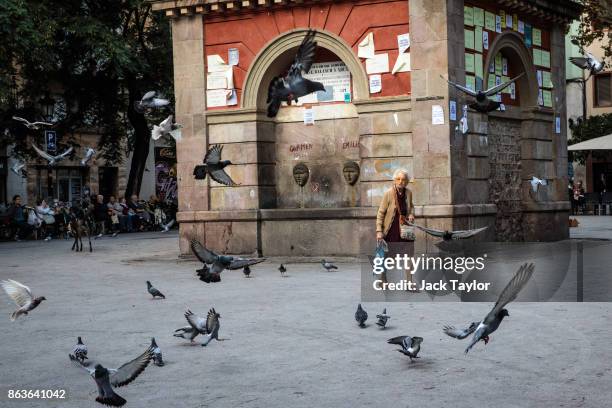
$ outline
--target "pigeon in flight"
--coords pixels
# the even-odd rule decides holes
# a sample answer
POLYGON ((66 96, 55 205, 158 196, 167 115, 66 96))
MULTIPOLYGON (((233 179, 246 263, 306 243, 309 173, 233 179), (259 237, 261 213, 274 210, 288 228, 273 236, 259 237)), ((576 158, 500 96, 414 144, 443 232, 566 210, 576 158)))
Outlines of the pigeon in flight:
POLYGON ((476 229, 470 230, 463 230, 451 231, 445 230, 445 231, 428 228, 416 224, 412 224, 414 226, 432 236, 443 238, 444 241, 465 239, 470 238, 482 232, 488 228, 488 226, 476 229))
POLYGON ((317 43, 314 41, 315 31, 309 30, 299 47, 293 63, 284 77, 278 76, 274 78, 269 85, 267 103, 268 104, 267 113, 267 117, 276 117, 283 100, 290 104, 292 100, 296 102, 301 97, 317 91, 325 91, 325 87, 322 83, 309 80, 302 76, 303 73, 308 73, 314 59, 317 43))
POLYGON ((444 326, 443 332, 450 336, 459 339, 465 338, 472 333, 475 333, 470 343, 465 350, 465 354, 480 340, 484 341, 485 345, 488 343, 490 335, 496 331, 504 317, 509 316, 508 310, 504 308, 505 306, 516 298, 518 294, 527 283, 533 274, 534 268, 534 263, 529 264, 525 263, 519 269, 500 294, 493 308, 480 323, 472 322, 468 328, 464 330, 460 330, 456 329, 452 326, 444 326))
POLYGON ((200 279, 208 283, 220 281, 220 274, 224 269, 233 270, 242 269, 246 266, 251 266, 261 262, 265 261, 265 258, 242 258, 217 254, 203 246, 199 241, 192 239, 191 244, 191 248, 194 254, 200 261, 206 265, 212 265, 209 269, 203 271, 201 275, 199 270, 198 273, 200 279))
POLYGON ((545 179, 540 179, 534 176, 532 176, 532 178, 530 181, 531 186, 534 193, 537 193, 540 185, 545 186, 547 185, 547 180, 545 179))
POLYGON ((193 174, 197 180, 201 180, 205 179, 208 173, 212 179, 218 183, 229 186, 233 186, 237 185, 225 171, 225 167, 232 164, 230 160, 221 160, 221 157, 223 146, 219 145, 213 145, 207 152, 204 158, 203 165, 197 165, 194 169, 193 174))
MULTIPOLYGON (((589 77, 602 71, 605 65, 603 61, 599 61, 596 57, 591 54, 587 52, 583 57, 570 57, 569 59, 571 63, 580 68, 584 70, 589 70, 589 77)), ((585 81, 589 79, 587 78, 585 81)))
POLYGON ((355 314, 355 319, 358 323, 360 328, 364 328, 366 327, 365 323, 368 317, 368 315, 366 311, 362 308, 361 304, 358 304, 357 310, 355 314))
POLYGON ((211 274, 210 272, 210 268, 205 264, 202 265, 204 266, 200 269, 196 269, 196 274, 200 280, 207 283, 211 283, 220 282, 220 274, 211 274))
POLYGON ((249 278, 251 273, 251 270, 249 266, 247 264, 243 269, 243 273, 245 276, 245 277, 249 278))
POLYGON ((281 263, 281 264, 278 269, 280 272, 282 277, 286 277, 288 275, 285 275, 285 274, 287 270, 285 266, 281 263))
POLYGON ((10 298, 17 304, 18 308, 11 315, 10 320, 14 321, 22 314, 26 315, 38 306, 42 301, 47 299, 44 296, 38 297, 33 296, 30 288, 12 279, 8 279, 0 282, 0 285, 10 298))
POLYGON ((322 265, 328 272, 332 270, 336 270, 339 268, 333 264, 324 260, 322 260, 321 263, 322 265))
POLYGON ((500 84, 483 91, 482 90, 474 91, 464 86, 452 82, 441 76, 444 79, 451 85, 465 93, 475 98, 475 102, 469 105, 471 108, 479 112, 486 113, 493 111, 499 108, 502 102, 492 101, 488 98, 500 92, 525 74, 524 72, 506 82, 500 84))
POLYGON ((88 372, 91 377, 95 380, 98 388, 98 395, 95 400, 102 404, 112 406, 123 406, 127 401, 123 398, 114 392, 113 387, 121 387, 129 384, 143 372, 153 357, 152 349, 148 348, 145 352, 133 360, 116 369, 106 368, 100 364, 91 361, 85 362, 80 361, 73 355, 69 355, 70 360, 77 364, 88 372))
POLYGON ((176 141, 180 141, 182 137, 181 129, 183 125, 179 124, 173 123, 173 115, 170 115, 158 125, 154 125, 152 131, 151 135, 153 140, 157 140, 164 136, 169 135, 173 137, 176 141))
POLYGON ((26 164, 18 161, 11 167, 11 171, 15 174, 22 177, 23 178, 27 178, 28 175, 26 170, 25 169, 26 164))
POLYGON ((39 156, 43 158, 49 162, 48 165, 51 166, 55 165, 58 162, 62 160, 72 152, 73 148, 72 146, 67 149, 67 150, 60 154, 55 156, 53 156, 42 150, 33 144, 32 145, 32 146, 39 156))
POLYGON ((147 289, 148 291, 152 296, 154 300, 157 297, 161 297, 159 298, 165 299, 165 297, 159 290, 152 286, 151 282, 150 281, 146 281, 147 285, 147 289))
POLYGON ((150 348, 152 352, 152 359, 154 364, 161 367, 165 364, 162 357, 162 353, 161 350, 157 344, 155 339, 154 336, 151 340, 151 344, 150 348))
POLYGON ((13 116, 12 119, 20 122, 24 124, 28 129, 32 130, 36 130, 40 129, 41 126, 51 126, 55 125, 52 123, 36 121, 38 122, 30 122, 27 120, 23 118, 15 116, 13 116))
POLYGON ((394 344, 399 345, 403 348, 396 350, 409 357, 412 362, 416 358, 420 358, 416 355, 420 352, 420 346, 423 340, 422 337, 399 336, 390 339, 386 342, 389 344, 394 344))
POLYGON ((167 223, 163 225, 162 226, 162 231, 160 232, 164 232, 164 233, 169 231, 175 223, 176 222, 174 218, 167 223))
POLYGON ((83 361, 89 357, 87 357, 88 351, 87 346, 83 343, 81 338, 80 335, 77 339, 77 343, 74 348, 73 350, 73 354, 79 361, 83 361))
POLYGON ((388 315, 387 314, 386 308, 384 308, 382 313, 375 316, 379 320, 375 323, 379 326, 384 329, 388 320, 390 319, 390 316, 388 315))
POLYGON ((169 100, 162 98, 158 98, 157 91, 149 91, 144 95, 140 101, 136 101, 134 104, 135 109, 140 113, 143 113, 147 107, 148 108, 152 109, 159 108, 165 106, 169 104, 169 100))
POLYGON ((90 160, 92 159, 96 152, 94 148, 88 147, 86 150, 86 152, 84 158, 80 161, 81 166, 87 166, 90 160))

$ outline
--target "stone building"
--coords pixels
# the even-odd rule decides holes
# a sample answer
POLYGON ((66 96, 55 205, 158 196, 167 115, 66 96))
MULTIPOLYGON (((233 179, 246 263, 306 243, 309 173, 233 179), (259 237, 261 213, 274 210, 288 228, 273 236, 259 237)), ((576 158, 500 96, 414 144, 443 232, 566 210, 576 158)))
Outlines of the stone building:
MULTIPOLYGON (((564 239, 568 237, 567 166, 565 98, 564 29, 580 10, 574 1, 522 0, 475 1, 433 0, 290 1, 286 0, 163 0, 153 2, 154 10, 163 10, 172 23, 177 122, 184 124, 183 140, 177 147, 181 254, 189 252, 188 240, 195 236, 211 248, 231 253, 260 253, 264 255, 355 255, 374 246, 376 209, 396 167, 410 171, 418 222, 434 228, 457 229, 492 226, 480 239, 523 241, 564 239), (267 89, 271 79, 287 70, 308 29, 316 30, 318 70, 312 74, 326 84, 326 91, 295 106, 283 107, 275 118, 266 117, 267 89), (499 97, 506 110, 484 114, 467 109, 467 133, 458 130, 466 98, 443 79, 483 89, 524 72, 523 76, 499 97), (201 163, 208 146, 223 144, 223 157, 235 163, 226 169, 239 186, 226 187, 209 180, 193 180, 193 167, 201 163), (533 175, 550 180, 549 186, 531 194, 528 181, 533 175), (398 42, 409 34, 409 44, 398 42), (219 72, 230 73, 221 82, 219 72)), ((417 236, 417 251, 436 251, 430 238, 417 236)))

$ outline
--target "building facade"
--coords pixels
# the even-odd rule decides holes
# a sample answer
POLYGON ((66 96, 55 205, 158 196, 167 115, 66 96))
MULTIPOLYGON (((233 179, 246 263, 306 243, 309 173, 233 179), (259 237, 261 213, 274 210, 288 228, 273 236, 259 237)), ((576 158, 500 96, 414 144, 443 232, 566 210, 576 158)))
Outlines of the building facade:
MULTIPOLYGON (((212 249, 233 253, 259 253, 265 255, 356 255, 374 246, 376 209, 385 190, 389 188, 395 168, 409 170, 418 223, 438 229, 461 229, 491 226, 481 238, 508 241, 554 240, 568 238, 567 166, 565 92, 565 64, 564 29, 579 11, 573 1, 466 1, 450 0, 416 1, 315 1, 255 0, 233 1, 177 1, 153 1, 154 10, 163 10, 172 22, 175 94, 177 122, 184 124, 183 141, 177 144, 180 238, 180 253, 189 253, 189 239, 196 237, 212 249), (266 117, 266 99, 269 80, 287 70, 307 30, 314 28, 318 45, 312 77, 323 82, 327 89, 295 106, 283 107, 275 118, 266 117), (467 108, 467 130, 464 134, 458 126, 468 99, 444 79, 481 90, 525 72, 499 99, 506 109, 483 114, 467 108), (223 144, 223 158, 234 163, 226 169, 239 186, 227 187, 208 180, 194 180, 193 167, 201 163, 208 146, 223 144), (549 187, 531 195, 529 181, 532 175, 550 180, 549 187)), ((416 252, 437 251, 430 238, 418 234, 416 252)))

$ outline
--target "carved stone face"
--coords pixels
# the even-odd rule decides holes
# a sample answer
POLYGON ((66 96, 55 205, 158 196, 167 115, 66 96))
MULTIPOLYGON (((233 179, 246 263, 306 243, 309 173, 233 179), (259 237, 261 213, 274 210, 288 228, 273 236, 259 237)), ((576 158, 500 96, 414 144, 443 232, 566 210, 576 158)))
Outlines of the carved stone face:
POLYGON ((343 168, 343 175, 346 182, 350 185, 354 185, 357 181, 359 177, 360 170, 359 165, 355 162, 346 162, 343 168))
POLYGON ((307 183, 309 176, 309 170, 307 166, 303 163, 299 163, 294 166, 293 171, 293 176, 296 183, 301 187, 302 187, 307 183))

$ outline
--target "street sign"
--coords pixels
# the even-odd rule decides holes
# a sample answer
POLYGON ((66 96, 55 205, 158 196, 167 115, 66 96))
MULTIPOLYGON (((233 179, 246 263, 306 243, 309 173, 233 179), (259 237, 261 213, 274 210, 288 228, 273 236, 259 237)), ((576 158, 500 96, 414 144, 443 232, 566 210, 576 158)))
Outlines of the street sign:
POLYGON ((46 151, 49 152, 55 153, 57 149, 57 143, 56 132, 51 130, 45 130, 45 135, 46 151))

